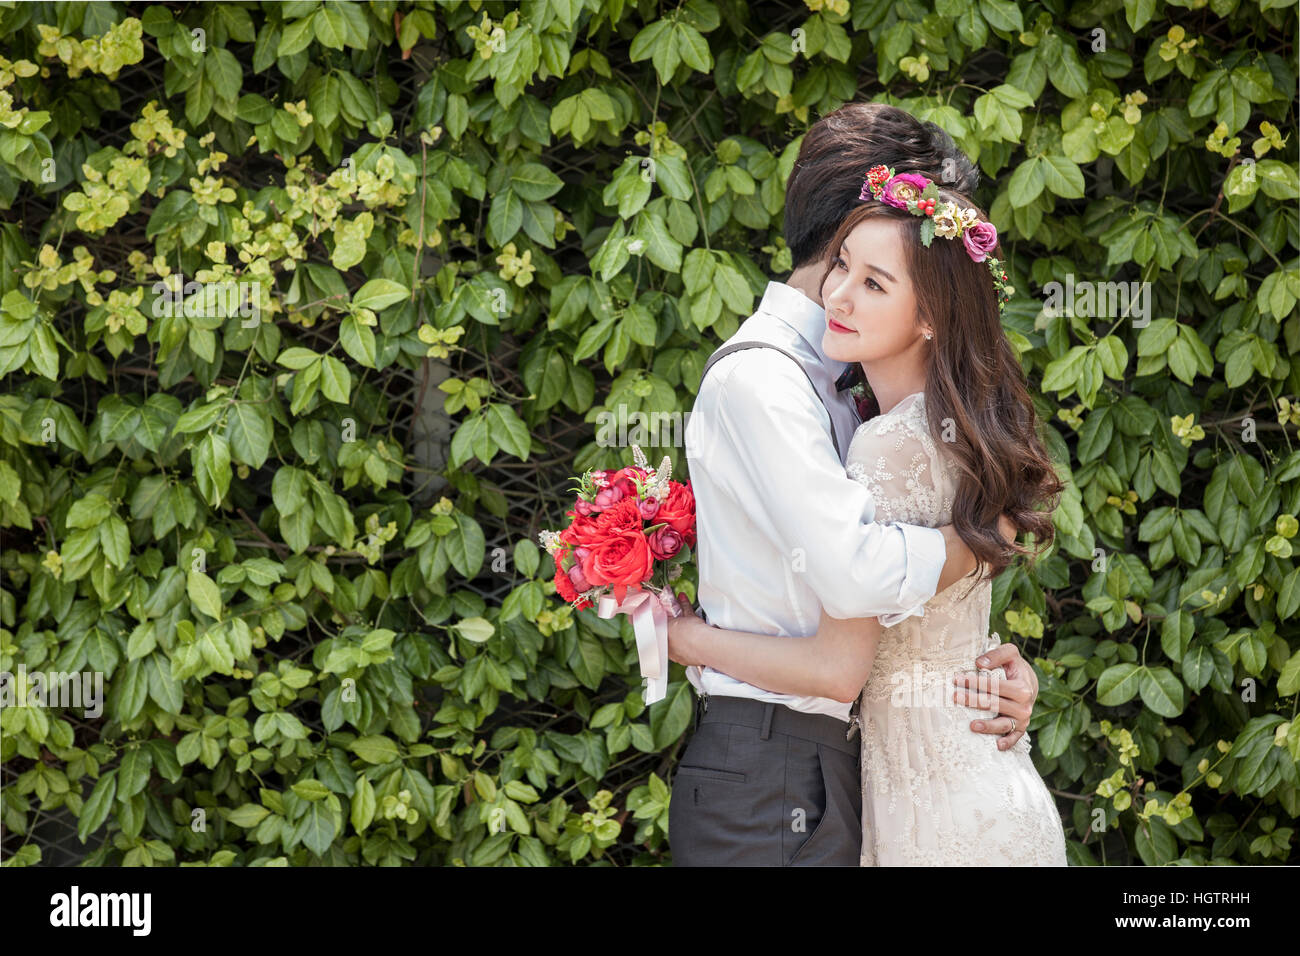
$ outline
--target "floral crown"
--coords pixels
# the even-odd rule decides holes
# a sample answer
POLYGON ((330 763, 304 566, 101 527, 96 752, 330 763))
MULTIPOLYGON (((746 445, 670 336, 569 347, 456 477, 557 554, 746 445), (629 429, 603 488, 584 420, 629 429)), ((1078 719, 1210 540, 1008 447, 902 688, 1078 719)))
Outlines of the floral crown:
POLYGON ((877 164, 868 171, 859 198, 864 201, 873 198, 885 204, 925 218, 921 226, 920 238, 923 245, 928 248, 934 236, 953 239, 960 238, 973 261, 987 263, 998 298, 1000 314, 1016 290, 1007 282, 1007 275, 1000 260, 990 255, 998 243, 997 229, 992 223, 981 221, 974 208, 960 208, 953 202, 940 201, 939 189, 934 182, 918 174, 906 173, 896 174, 892 168, 877 164))

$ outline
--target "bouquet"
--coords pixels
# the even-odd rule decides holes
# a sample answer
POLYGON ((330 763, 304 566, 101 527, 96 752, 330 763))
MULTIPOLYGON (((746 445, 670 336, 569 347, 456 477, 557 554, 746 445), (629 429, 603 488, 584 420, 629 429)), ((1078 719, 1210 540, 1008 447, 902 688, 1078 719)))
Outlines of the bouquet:
POLYGON ((563 531, 541 531, 539 541, 556 562, 555 591, 578 610, 595 607, 601 619, 623 612, 632 617, 642 674, 648 681, 645 696, 647 705, 665 697, 667 688, 667 617, 679 613, 670 585, 678 578, 696 540, 694 497, 689 484, 671 481, 671 460, 666 455, 657 469, 651 469, 640 447, 633 445, 634 465, 617 471, 589 470, 577 480, 575 506, 565 514, 572 520, 563 531))

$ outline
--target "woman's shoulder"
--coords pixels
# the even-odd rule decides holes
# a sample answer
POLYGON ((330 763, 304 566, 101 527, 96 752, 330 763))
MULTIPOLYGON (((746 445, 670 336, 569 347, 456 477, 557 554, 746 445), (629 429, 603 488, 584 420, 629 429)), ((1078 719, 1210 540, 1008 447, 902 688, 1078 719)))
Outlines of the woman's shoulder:
POLYGON ((905 397, 888 410, 872 417, 860 423, 855 432, 855 440, 860 437, 865 440, 872 436, 895 435, 919 437, 929 435, 925 406, 925 392, 917 392, 905 397))
POLYGON ((882 461, 896 465, 915 460, 918 454, 929 460, 936 475, 946 470, 947 464, 943 450, 935 440, 929 427, 924 392, 917 392, 904 398, 887 411, 861 423, 855 431, 845 462, 855 461, 864 463, 882 461))

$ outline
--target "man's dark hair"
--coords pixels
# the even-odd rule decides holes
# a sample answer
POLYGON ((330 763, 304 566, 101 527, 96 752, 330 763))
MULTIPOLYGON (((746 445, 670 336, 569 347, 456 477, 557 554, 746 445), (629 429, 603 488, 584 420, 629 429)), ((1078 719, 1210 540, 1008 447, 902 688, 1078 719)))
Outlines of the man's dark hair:
POLYGON ((969 196, 979 183, 979 172, 946 132, 932 122, 922 122, 904 110, 881 103, 851 103, 833 111, 814 124, 805 135, 787 183, 784 210, 784 234, 795 268, 816 261, 846 215, 857 205, 867 170, 877 164, 893 167, 896 172, 919 173, 969 196))

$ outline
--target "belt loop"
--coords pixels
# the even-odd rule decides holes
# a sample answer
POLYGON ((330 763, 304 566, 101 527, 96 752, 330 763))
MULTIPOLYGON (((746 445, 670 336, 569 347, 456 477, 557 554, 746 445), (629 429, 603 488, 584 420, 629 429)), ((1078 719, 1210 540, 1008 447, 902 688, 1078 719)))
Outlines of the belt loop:
POLYGON ((771 727, 775 709, 775 704, 771 703, 765 703, 764 710, 763 721, 760 734, 760 739, 770 739, 771 727))

